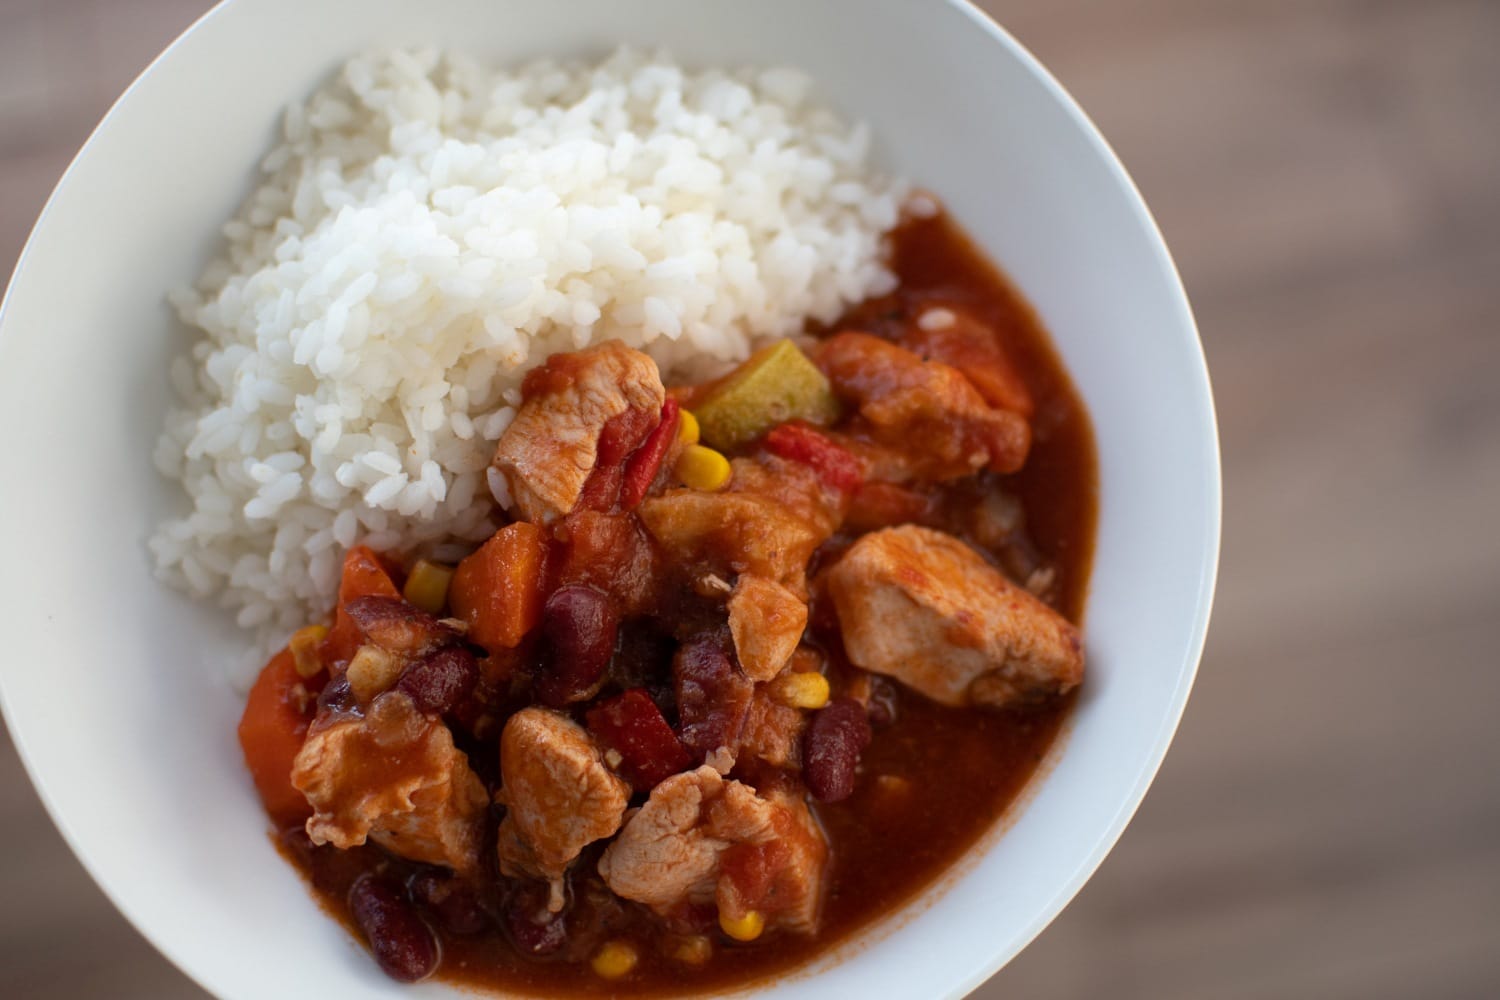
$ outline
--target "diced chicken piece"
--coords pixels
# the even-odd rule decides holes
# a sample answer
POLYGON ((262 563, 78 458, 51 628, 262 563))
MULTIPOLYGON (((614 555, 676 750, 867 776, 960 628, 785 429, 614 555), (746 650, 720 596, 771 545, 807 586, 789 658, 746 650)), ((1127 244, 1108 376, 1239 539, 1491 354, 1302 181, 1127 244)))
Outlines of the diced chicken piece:
POLYGON ((742 575, 738 579, 727 603, 729 625, 740 667, 753 680, 761 682, 770 680, 784 668, 799 644, 808 621, 808 606, 800 597, 779 583, 752 575, 742 575))
POLYGON ((962 372, 945 364, 926 360, 901 347, 865 333, 845 331, 820 344, 815 358, 841 397, 856 405, 876 443, 898 451, 907 461, 911 477, 937 481, 963 477, 986 468, 1006 474, 1022 467, 1030 447, 1030 429, 1026 420, 1013 411, 992 408, 962 372))
POLYGON ((758 911, 767 917, 767 923, 793 933, 811 934, 817 931, 823 893, 823 880, 828 854, 826 840, 802 796, 777 791, 764 796, 776 808, 771 822, 776 836, 759 844, 737 844, 724 853, 715 895, 720 915, 732 921, 740 920, 750 911, 758 911))
POLYGON ((807 724, 807 715, 801 710, 781 703, 771 696, 767 685, 758 685, 753 693, 739 739, 738 757, 759 759, 773 766, 785 768, 800 766, 802 734, 807 724))
POLYGON ((674 562, 711 566, 711 571, 726 576, 749 574, 779 583, 800 597, 806 594, 805 568, 814 550, 835 533, 842 517, 843 498, 823 485, 809 467, 771 455, 734 459, 730 485, 724 492, 712 493, 679 488, 643 502, 638 512, 647 529, 674 562))
POLYGON ((937 361, 961 371, 991 406, 1012 411, 1027 419, 1032 416, 1035 408, 1034 401, 1023 377, 1007 355, 997 331, 962 306, 945 303, 929 303, 899 336, 900 345, 926 359, 937 361))
POLYGON ((629 785, 606 767, 600 748, 587 731, 563 714, 531 706, 515 714, 508 720, 501 735, 500 760, 506 815, 499 832, 498 851, 501 873, 514 877, 534 876, 550 882, 550 907, 555 913, 564 906, 563 875, 586 845, 614 834, 620 827, 630 794, 629 785))
POLYGON ((718 771, 707 765, 661 782, 600 858, 599 873, 618 896, 638 901, 665 915, 686 903, 716 902, 729 918, 743 917, 747 909, 760 909, 770 925, 808 934, 815 929, 827 853, 826 842, 801 800, 788 796, 771 799, 757 795, 748 785, 723 778, 718 771))
POLYGON ((842 490, 832 487, 810 465, 767 452, 760 452, 752 458, 736 459, 732 464, 733 475, 728 488, 729 493, 751 494, 768 498, 805 521, 815 533, 825 539, 838 530, 847 506, 847 498, 842 490))
POLYGON ((724 778, 713 766, 706 765, 662 781, 652 792, 646 804, 633 815, 600 858, 599 873, 614 893, 665 913, 685 901, 702 903, 712 898, 721 854, 733 841, 760 842, 772 836, 769 804, 757 798, 750 787, 724 778))
POLYGON ((313 842, 345 849, 365 843, 367 838, 396 854, 415 861, 444 865, 464 874, 478 869, 483 822, 489 802, 484 786, 440 720, 421 714, 406 694, 389 691, 375 699, 364 716, 331 716, 315 723, 295 761, 291 780, 316 810, 305 827, 313 842))
POLYGON ((523 383, 523 403, 498 444, 492 464, 505 478, 514 504, 523 518, 534 523, 548 523, 574 510, 597 460, 599 439, 608 421, 632 409, 658 413, 666 397, 656 363, 648 356, 617 341, 609 341, 578 352, 552 355, 543 366, 530 372, 523 383))
POLYGON ((962 542, 941 532, 910 525, 865 534, 827 574, 827 587, 836 608, 849 661, 864 669, 892 677, 945 705, 1017 706, 1065 693, 1081 682, 1084 665, 1079 631, 1061 615, 1007 579, 962 542))

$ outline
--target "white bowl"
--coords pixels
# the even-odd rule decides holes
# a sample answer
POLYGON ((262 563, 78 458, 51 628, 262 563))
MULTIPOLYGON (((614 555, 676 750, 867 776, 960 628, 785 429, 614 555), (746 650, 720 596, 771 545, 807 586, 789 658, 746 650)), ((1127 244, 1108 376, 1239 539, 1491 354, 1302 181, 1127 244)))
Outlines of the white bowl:
POLYGON ((1092 413, 1100 452, 1101 514, 1086 633, 1090 673, 1067 740, 1001 834, 923 898, 769 991, 776 996, 958 996, 979 984, 1027 944, 1079 889, 1120 835, 1157 769, 1184 708, 1204 640, 1217 564, 1220 503, 1217 440, 1206 370, 1187 302, 1161 237, 1123 169, 1083 114, 1029 54, 970 6, 905 0, 570 0, 233 0, 209 14, 153 64, 116 105, 63 178, 30 239, 0 315, 0 413, 8 430, 0 486, 0 598, 11 632, 0 673, 6 719, 47 808, 72 847, 115 904, 164 953, 206 988, 225 997, 403 997, 448 995, 443 985, 397 986, 313 903, 298 876, 273 850, 233 735, 242 700, 208 664, 243 642, 222 620, 154 582, 142 539, 175 498, 148 458, 165 409, 167 360, 185 347, 162 296, 196 275, 246 188, 287 102, 306 94, 345 57, 367 46, 436 42, 505 62, 542 54, 599 53, 621 42, 666 46, 691 63, 788 63, 812 70, 835 105, 873 124, 885 162, 938 193, 1037 307, 1092 413))

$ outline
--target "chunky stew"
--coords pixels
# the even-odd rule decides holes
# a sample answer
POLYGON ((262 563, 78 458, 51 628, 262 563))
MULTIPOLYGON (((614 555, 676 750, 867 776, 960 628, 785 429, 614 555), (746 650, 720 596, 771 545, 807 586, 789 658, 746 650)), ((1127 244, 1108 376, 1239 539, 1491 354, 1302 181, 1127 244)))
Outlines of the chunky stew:
POLYGON ((553 357, 526 378, 522 405, 494 455, 513 518, 457 566, 393 561, 362 547, 349 551, 333 620, 304 629, 268 664, 250 694, 239 732, 247 763, 288 858, 304 872, 328 909, 350 924, 388 975, 558 995, 599 993, 668 995, 741 984, 797 965, 907 900, 965 856, 1017 796, 1055 739, 1085 668, 1079 629, 1095 524, 1095 457, 1086 415, 1031 312, 945 216, 906 220, 892 236, 898 290, 799 340, 775 343, 711 384, 664 386, 653 361, 616 341, 553 357))

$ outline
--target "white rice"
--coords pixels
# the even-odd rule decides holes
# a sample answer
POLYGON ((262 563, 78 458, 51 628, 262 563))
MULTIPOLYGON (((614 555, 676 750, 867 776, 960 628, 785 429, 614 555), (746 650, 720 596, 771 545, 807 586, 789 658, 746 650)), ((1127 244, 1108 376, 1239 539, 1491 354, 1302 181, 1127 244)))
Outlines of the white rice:
POLYGON ((690 72, 666 58, 623 49, 597 65, 539 62, 501 73, 437 51, 394 51, 352 59, 334 82, 285 114, 283 142, 265 158, 260 185, 224 231, 227 246, 192 289, 172 296, 181 316, 204 336, 170 373, 182 403, 170 413, 155 458, 162 473, 183 483, 192 511, 161 525, 150 543, 161 577, 196 596, 220 601, 266 648, 331 607, 343 550, 361 541, 383 551, 457 556, 493 531, 494 502, 485 472, 496 441, 512 417, 521 378, 551 353, 617 337, 652 354, 668 376, 694 374, 744 358, 758 340, 791 334, 893 284, 882 262, 882 234, 896 222, 903 189, 868 166, 869 134, 813 103, 809 78, 790 69, 690 72))

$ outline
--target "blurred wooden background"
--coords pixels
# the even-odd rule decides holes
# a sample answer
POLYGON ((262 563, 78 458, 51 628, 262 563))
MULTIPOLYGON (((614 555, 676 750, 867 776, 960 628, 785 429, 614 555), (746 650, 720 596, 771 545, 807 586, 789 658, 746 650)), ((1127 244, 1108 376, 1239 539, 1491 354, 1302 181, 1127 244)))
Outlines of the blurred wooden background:
MULTIPOLYGON (((1202 673, 1180 735, 1150 796, 1113 856, 1058 921, 978 995, 987 998, 1474 998, 1500 996, 1500 493, 1500 2, 1495 0, 991 0, 985 5, 1046 62, 1087 108, 1132 170, 1172 244, 1197 311, 1217 392, 1225 457, 1226 524, 1219 600, 1202 673)), ((157 51, 208 6, 206 0, 0 0, 0 274, 7 274, 52 184, 108 104, 157 51)), ((201 997, 118 916, 72 858, 42 811, 8 742, 0 745, 0 997, 201 997)))

